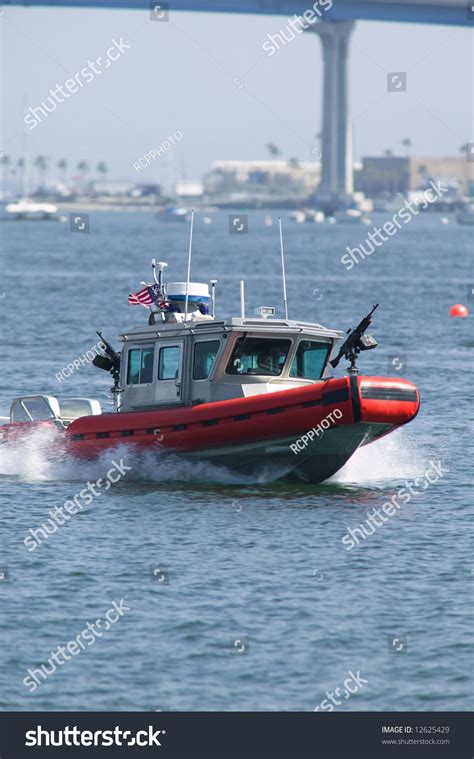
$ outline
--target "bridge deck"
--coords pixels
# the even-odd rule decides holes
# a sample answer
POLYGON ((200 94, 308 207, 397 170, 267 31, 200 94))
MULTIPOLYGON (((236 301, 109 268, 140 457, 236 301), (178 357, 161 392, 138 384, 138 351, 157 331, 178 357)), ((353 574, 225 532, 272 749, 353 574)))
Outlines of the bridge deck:
MULTIPOLYGON (((381 0, 334 0, 329 9, 331 0, 316 0, 315 4, 323 13, 324 18, 335 20, 382 20, 396 22, 428 23, 467 26, 472 26, 474 22, 474 11, 472 5, 464 0, 381 0)), ((314 4, 311 0, 170 0, 168 4, 170 11, 195 11, 288 16, 301 15, 314 4)), ((2 5, 49 6, 131 9, 149 11, 152 0, 3 0, 2 5)), ((153 0, 154 5, 162 0, 153 0)))

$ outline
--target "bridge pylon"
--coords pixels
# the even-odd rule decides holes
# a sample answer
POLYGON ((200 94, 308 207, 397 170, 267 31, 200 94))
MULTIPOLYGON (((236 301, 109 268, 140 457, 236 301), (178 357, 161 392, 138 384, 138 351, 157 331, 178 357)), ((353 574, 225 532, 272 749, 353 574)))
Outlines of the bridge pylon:
POLYGON ((348 77, 348 57, 350 37, 355 25, 355 21, 325 21, 313 25, 308 31, 314 32, 319 35, 322 47, 323 63, 323 97, 321 150, 322 154, 321 179, 320 184, 315 193, 318 204, 325 210, 331 212, 349 204, 353 193, 353 173, 351 126, 349 118, 348 77))

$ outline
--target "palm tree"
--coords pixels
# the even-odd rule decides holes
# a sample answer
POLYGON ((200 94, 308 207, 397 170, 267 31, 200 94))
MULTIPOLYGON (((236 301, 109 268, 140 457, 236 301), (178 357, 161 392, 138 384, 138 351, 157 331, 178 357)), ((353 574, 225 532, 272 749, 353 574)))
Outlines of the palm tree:
POLYGON ((426 165, 425 164, 421 164, 417 166, 417 174, 419 175, 420 179, 420 186, 423 187, 426 183, 428 173, 428 169, 426 165))
POLYGON ((322 144, 322 140, 323 134, 321 130, 313 135, 313 139, 319 144, 319 147, 313 147, 311 150, 311 156, 316 158, 316 160, 320 160, 322 156, 322 150, 321 148, 322 144))
POLYGON ((108 167, 106 161, 102 161, 97 164, 97 165, 96 169, 98 173, 102 175, 104 180, 105 180, 106 176, 108 172, 108 167))
POLYGON ((39 178, 39 189, 43 191, 45 183, 45 178, 48 167, 48 161, 47 157, 43 155, 40 155, 35 158, 34 165, 38 170, 39 178))
POLYGON ((26 195, 28 191, 27 185, 27 179, 26 175, 27 167, 25 157, 21 157, 17 159, 16 165, 19 171, 20 179, 20 191, 22 196, 26 195))
POLYGON ((81 174, 82 180, 82 184, 84 187, 86 179, 86 176, 89 170, 89 166, 87 162, 85 160, 81 160, 77 165, 77 169, 81 174))
POLYGON ((271 143, 267 143, 266 148, 268 152, 271 157, 276 157, 280 155, 281 153, 280 149, 273 143, 269 142, 271 143))
POLYGON ((6 186, 9 168, 11 162, 9 156, 3 153, 2 152, 0 159, 0 163, 2 166, 3 175, 2 178, 3 188, 3 192, 7 191, 6 190, 6 186))
POLYGON ((403 138, 405 139, 401 140, 401 144, 406 150, 406 156, 408 157, 409 155, 410 149, 412 146, 412 141, 409 139, 411 138, 403 138))
POLYGON ((66 172, 68 167, 68 163, 66 159, 60 159, 57 163, 57 167, 59 170, 61 174, 61 178, 64 185, 66 182, 66 172))
POLYGON ((472 143, 465 143, 460 146, 459 151, 464 154, 466 159, 469 160, 469 158, 468 151, 472 151, 473 150, 472 145, 472 143))
POLYGON ((393 151, 390 149, 388 148, 384 150, 384 154, 386 157, 390 157, 393 156, 393 151))
POLYGON ((299 167, 299 160, 293 157, 288 160, 288 166, 293 169, 295 169, 299 167))
POLYGON ((463 143, 459 148, 460 153, 463 154, 466 161, 464 165, 463 177, 464 191, 469 195, 469 190, 468 167, 467 162, 469 158, 468 152, 470 148, 469 147, 469 143, 463 143))
POLYGON ((428 169, 426 165, 422 164, 417 167, 417 173, 420 175, 421 179, 426 179, 428 173, 428 169))

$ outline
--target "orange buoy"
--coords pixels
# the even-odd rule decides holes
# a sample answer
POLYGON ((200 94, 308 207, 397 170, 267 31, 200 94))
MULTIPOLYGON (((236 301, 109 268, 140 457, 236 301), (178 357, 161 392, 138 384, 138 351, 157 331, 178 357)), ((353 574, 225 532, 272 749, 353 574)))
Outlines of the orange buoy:
POLYGON ((454 317, 467 317, 469 312, 466 306, 462 304, 456 304, 451 307, 450 311, 450 315, 454 317))

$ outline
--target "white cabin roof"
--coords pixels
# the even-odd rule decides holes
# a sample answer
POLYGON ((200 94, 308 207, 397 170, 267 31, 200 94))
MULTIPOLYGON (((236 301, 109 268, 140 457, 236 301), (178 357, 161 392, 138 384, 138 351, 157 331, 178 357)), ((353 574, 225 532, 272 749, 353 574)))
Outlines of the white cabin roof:
POLYGON ((292 334, 297 335, 302 333, 335 340, 343 335, 342 331, 329 329, 319 324, 288 319, 240 318, 233 318, 218 320, 208 319, 200 321, 182 323, 170 322, 158 322, 153 325, 143 325, 134 327, 119 335, 119 339, 123 342, 134 340, 143 340, 161 337, 171 337, 220 332, 243 331, 262 332, 262 334, 292 334))

